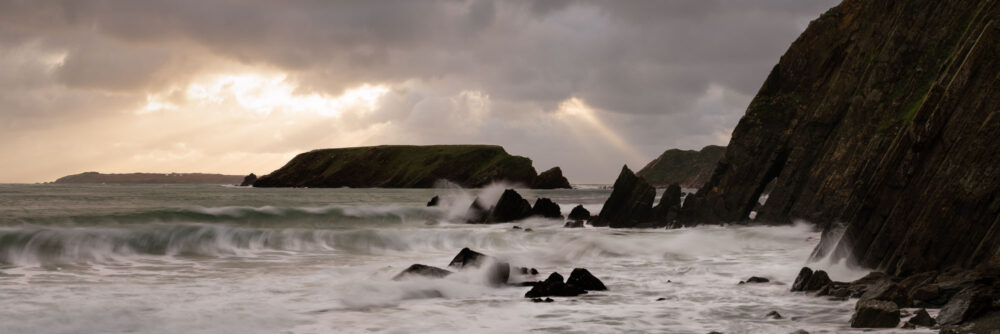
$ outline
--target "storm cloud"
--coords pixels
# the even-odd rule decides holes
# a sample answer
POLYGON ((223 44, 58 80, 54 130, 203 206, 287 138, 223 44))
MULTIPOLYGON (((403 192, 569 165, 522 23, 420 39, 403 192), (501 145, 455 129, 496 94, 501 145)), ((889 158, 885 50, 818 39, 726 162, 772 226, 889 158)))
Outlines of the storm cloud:
POLYGON ((666 149, 723 144, 759 86, 780 55, 812 19, 837 3, 831 0, 717 1, 494 1, 484 0, 350 1, 178 0, 34 1, 0 0, 0 156, 5 156, 0 182, 45 182, 62 175, 91 170, 106 172, 181 172, 268 173, 297 153, 315 148, 387 144, 497 144, 533 159, 539 168, 561 165, 572 182, 610 183, 623 162, 636 169, 666 149))

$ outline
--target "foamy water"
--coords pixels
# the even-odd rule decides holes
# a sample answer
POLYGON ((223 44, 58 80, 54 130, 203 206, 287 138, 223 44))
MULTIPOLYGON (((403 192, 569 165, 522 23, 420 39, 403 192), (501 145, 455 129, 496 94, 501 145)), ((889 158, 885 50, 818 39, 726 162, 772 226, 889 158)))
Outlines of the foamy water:
MULTIPOLYGON (((812 333, 847 332, 854 301, 832 301, 787 291, 820 235, 805 224, 781 227, 703 227, 674 230, 615 230, 604 228, 564 229, 562 221, 534 219, 508 224, 472 225, 459 223, 473 196, 499 196, 502 186, 469 193, 458 189, 417 190, 355 189, 250 189, 201 186, 0 186, 0 295, 6 303, 0 310, 0 333, 499 333, 524 332, 587 333, 627 332, 704 333, 785 333, 802 328, 812 333), (440 279, 391 280, 413 262, 442 267, 464 246, 522 266, 537 268, 542 274, 535 278, 514 276, 519 279, 543 279, 554 270, 566 275, 575 267, 589 268, 610 290, 572 298, 555 298, 555 303, 533 303, 522 297, 529 287, 489 287, 484 272, 465 271, 440 279), (770 277, 771 284, 736 284, 750 276, 770 277), (443 206, 429 209, 423 205, 432 195, 441 195, 443 206), (785 319, 771 320, 764 315, 777 310, 785 319), (512 229, 514 225, 534 229, 533 233, 512 229)), ((596 213, 610 191, 597 189, 521 191, 526 198, 549 197, 561 204, 564 214, 579 203, 596 213)), ((823 262, 810 266, 828 269, 835 280, 850 280, 865 273, 823 262)))

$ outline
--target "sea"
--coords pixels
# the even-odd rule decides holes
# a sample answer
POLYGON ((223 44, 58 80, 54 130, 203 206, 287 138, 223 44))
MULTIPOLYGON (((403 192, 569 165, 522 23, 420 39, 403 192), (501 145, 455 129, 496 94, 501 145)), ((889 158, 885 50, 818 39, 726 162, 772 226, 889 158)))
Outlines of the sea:
MULTIPOLYGON (((828 261, 806 262, 821 234, 806 222, 790 226, 707 226, 678 229, 563 228, 564 220, 532 218, 510 223, 484 225, 464 223, 463 218, 474 197, 495 201, 507 186, 499 184, 477 190, 445 186, 433 189, 311 189, 253 188, 213 185, 97 185, 19 184, 0 187, 0 333, 711 333, 789 333, 799 329, 814 333, 860 332, 848 327, 855 300, 840 301, 788 291, 801 266, 827 270, 835 281, 854 280, 868 272, 828 261), (400 272, 414 263, 443 267, 465 246, 518 267, 537 268, 539 276, 512 274, 512 280, 543 280, 554 271, 566 276, 575 268, 586 268, 609 288, 577 297, 555 297, 552 303, 536 303, 523 296, 531 287, 489 285, 485 271, 472 269, 438 279, 420 278, 392 280, 400 272), (770 283, 737 284, 753 275, 768 278, 770 283), (425 206, 432 196, 441 196, 441 206, 425 206), (776 310, 782 319, 766 316, 776 310)), ((596 215, 611 192, 605 185, 563 190, 516 190, 531 202, 542 196, 559 203, 564 214, 580 204, 596 215)))

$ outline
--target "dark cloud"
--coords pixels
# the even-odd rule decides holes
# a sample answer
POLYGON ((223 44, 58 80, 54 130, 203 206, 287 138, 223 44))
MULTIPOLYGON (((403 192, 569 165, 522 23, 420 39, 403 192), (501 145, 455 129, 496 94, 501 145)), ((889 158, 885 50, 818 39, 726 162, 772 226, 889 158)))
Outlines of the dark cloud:
MULTIPOLYGON (((669 147, 693 148, 707 144, 721 144, 771 67, 807 22, 837 3, 833 0, 722 1, 718 0, 651 1, 544 0, 524 1, 457 0, 335 1, 127 0, 59 1, 0 0, 0 54, 20 56, 0 58, 0 114, 9 136, 33 131, 35 124, 50 119, 76 119, 112 113, 142 105, 149 96, 177 94, 199 75, 256 68, 285 73, 298 92, 336 95, 365 83, 393 87, 376 113, 352 118, 350 129, 392 128, 396 137, 370 138, 362 143, 394 140, 405 133, 407 142, 488 142, 506 145, 546 163, 559 164, 553 156, 571 160, 571 155, 546 151, 579 144, 539 128, 541 116, 550 115, 567 99, 578 98, 599 111, 599 117, 649 157, 669 147), (475 128, 460 124, 468 111, 454 102, 469 91, 485 93, 492 107, 475 128), (44 62, 30 60, 42 56, 52 59, 44 62), (443 116, 456 122, 439 122, 443 116)), ((288 148, 327 146, 322 132, 328 121, 297 129, 305 133, 282 135, 289 144, 267 143, 269 155, 288 148)), ((592 181, 608 172, 602 168, 566 167, 592 181)), ((619 159, 612 147, 597 151, 619 159)))

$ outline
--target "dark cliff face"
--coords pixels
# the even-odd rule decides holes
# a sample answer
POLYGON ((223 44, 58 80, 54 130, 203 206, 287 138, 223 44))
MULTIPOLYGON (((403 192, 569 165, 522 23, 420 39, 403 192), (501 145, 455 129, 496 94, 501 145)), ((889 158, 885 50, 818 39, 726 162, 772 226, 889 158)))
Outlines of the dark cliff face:
POLYGON ((529 185, 537 175, 529 158, 509 155, 501 146, 477 145, 435 145, 431 146, 378 146, 315 150, 300 154, 279 169, 267 175, 262 176, 254 183, 254 187, 345 187, 430 188, 439 180, 447 180, 464 187, 481 187, 496 181, 503 181, 529 185))
POLYGON ((1000 259, 1000 143, 1000 54, 1000 6, 996 0, 943 1, 931 0, 899 1, 846 1, 814 20, 776 65, 733 133, 732 140, 709 182, 684 203, 682 220, 711 223, 744 221, 768 183, 775 183, 768 199, 756 219, 774 223, 802 219, 822 224, 846 222, 844 238, 834 246, 837 256, 849 256, 860 264, 902 274, 927 269, 972 265, 1000 259))
POLYGON ((709 180, 717 164, 726 151, 725 147, 709 145, 699 151, 672 149, 666 151, 637 172, 635 173, 657 187, 665 187, 671 184, 678 184, 683 187, 690 188, 699 188, 709 180))

